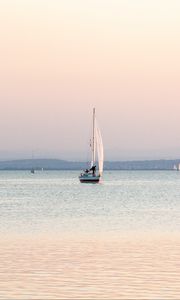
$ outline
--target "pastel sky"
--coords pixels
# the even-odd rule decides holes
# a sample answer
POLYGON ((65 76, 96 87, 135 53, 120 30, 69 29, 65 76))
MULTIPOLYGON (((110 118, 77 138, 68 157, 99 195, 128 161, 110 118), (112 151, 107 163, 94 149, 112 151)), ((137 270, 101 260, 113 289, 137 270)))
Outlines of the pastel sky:
POLYGON ((92 107, 96 107, 97 115, 102 132, 105 149, 105 158, 114 160, 119 159, 169 158, 180 157, 180 0, 18 0, 0 0, 0 154, 0 159, 22 157, 31 157, 32 149, 37 157, 55 157, 65 159, 87 160, 88 143, 91 130, 91 119, 92 107))

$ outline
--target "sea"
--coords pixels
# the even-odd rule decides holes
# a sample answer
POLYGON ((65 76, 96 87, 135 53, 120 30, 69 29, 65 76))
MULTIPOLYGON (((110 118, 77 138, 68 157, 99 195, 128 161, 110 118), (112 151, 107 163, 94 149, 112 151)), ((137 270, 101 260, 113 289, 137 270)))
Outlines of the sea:
POLYGON ((98 184, 81 184, 78 179, 79 171, 47 171, 43 170, 32 174, 28 171, 0 171, 0 299, 39 299, 148 299, 169 299, 180 299, 180 172, 174 171, 105 171, 102 182, 98 184))

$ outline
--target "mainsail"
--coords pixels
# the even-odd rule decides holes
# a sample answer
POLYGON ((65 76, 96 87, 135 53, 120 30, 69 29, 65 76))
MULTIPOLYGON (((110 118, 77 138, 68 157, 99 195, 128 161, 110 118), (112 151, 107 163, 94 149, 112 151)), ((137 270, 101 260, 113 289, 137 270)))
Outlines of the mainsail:
POLYGON ((103 172, 104 154, 103 145, 101 133, 96 119, 95 112, 95 107, 93 110, 93 125, 92 140, 90 144, 91 144, 92 157, 91 164, 91 168, 95 165, 96 159, 96 151, 97 153, 98 162, 99 168, 99 174, 101 177, 103 172))
POLYGON ((97 151, 98 157, 99 171, 99 175, 102 176, 103 170, 104 156, 104 152, 102 138, 101 132, 97 123, 97 121, 95 118, 95 138, 97 151))

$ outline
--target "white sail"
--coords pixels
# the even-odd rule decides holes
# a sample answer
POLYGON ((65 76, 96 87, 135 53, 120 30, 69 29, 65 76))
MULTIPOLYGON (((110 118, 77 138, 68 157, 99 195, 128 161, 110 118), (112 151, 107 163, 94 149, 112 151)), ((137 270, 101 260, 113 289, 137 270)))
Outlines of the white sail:
POLYGON ((101 132, 98 126, 97 121, 95 118, 95 138, 98 157, 99 170, 99 174, 101 177, 103 172, 104 156, 104 152, 102 139, 101 132))
MULTIPOLYGON (((96 159, 96 144, 94 139, 94 144, 92 145, 91 146, 92 157, 91 162, 91 167, 94 166, 96 159)), ((93 135, 95 136, 95 134, 93 135)), ((93 138, 95 139, 95 137, 93 138)))

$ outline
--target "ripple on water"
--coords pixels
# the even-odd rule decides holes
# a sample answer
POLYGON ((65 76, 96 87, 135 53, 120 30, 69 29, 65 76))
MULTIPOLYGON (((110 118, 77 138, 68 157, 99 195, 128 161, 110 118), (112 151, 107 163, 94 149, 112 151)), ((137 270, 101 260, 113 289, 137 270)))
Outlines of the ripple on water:
POLYGON ((178 299, 180 292, 180 237, 146 238, 125 238, 119 237, 119 239, 110 237, 86 238, 80 237, 69 239, 65 238, 60 240, 56 239, 21 239, 3 242, 0 249, 0 297, 18 297, 18 299, 26 299, 30 296, 32 299, 43 298, 43 299, 56 298, 79 299, 95 297, 97 299, 107 298, 122 299, 134 298, 141 299, 170 299, 178 299))

